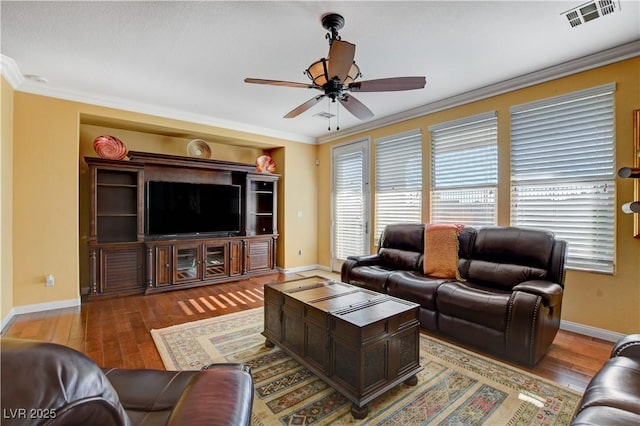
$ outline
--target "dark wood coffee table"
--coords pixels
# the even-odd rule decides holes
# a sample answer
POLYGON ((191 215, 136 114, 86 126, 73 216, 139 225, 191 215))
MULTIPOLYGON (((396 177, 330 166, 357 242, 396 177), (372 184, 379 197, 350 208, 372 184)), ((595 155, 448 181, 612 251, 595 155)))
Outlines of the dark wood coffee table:
POLYGON ((344 283, 333 281, 320 277, 313 277, 265 285, 264 333, 267 346, 277 345, 352 402, 351 412, 354 418, 361 419, 368 415, 368 402, 404 381, 408 386, 417 384, 417 374, 422 368, 419 364, 419 336, 420 330, 417 304, 344 283))

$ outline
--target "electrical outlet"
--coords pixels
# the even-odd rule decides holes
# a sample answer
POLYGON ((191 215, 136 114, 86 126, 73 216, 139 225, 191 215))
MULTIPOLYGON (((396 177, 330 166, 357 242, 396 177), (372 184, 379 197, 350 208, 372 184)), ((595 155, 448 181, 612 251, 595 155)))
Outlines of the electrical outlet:
POLYGON ((53 287, 55 283, 55 278, 53 274, 48 274, 45 279, 45 285, 48 287, 53 287))

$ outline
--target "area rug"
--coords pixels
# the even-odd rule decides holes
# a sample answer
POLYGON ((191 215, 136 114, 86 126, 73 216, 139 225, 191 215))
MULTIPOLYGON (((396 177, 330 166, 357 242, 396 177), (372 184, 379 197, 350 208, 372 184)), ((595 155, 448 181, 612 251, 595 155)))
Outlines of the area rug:
POLYGON ((288 425, 419 425, 423 424, 444 425, 565 425, 569 423, 581 395, 572 390, 524 371, 424 335, 420 336, 420 356, 423 369, 418 375, 418 385, 412 386, 401 384, 369 403, 369 414, 364 420, 354 420, 350 413, 351 402, 315 376, 277 347, 269 349, 264 346, 263 327, 263 307, 151 331, 154 340, 167 370, 192 370, 216 362, 234 362, 248 364, 251 368, 255 390, 252 426, 288 425))

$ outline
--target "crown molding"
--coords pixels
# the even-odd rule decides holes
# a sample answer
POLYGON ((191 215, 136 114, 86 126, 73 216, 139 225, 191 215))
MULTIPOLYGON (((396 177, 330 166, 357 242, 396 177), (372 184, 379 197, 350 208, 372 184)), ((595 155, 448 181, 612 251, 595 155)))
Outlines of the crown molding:
POLYGON ((9 57, 4 55, 0 55, 0 73, 6 80, 15 91, 20 85, 24 83, 25 79, 14 60, 9 57))
POLYGON ((121 98, 109 96, 100 96, 89 93, 76 91, 68 89, 53 88, 47 85, 25 79, 14 60, 9 57, 2 55, 2 74, 13 88, 17 91, 105 107, 173 119, 231 130, 249 133, 308 144, 317 144, 316 138, 293 133, 276 130, 228 120, 219 119, 207 116, 169 108, 165 108, 143 103, 134 102, 121 98))
POLYGON ((321 144, 411 119, 448 109, 545 82, 628 59, 640 56, 640 40, 636 40, 617 47, 556 65, 500 82, 427 104, 399 113, 388 116, 325 135, 317 138, 317 143, 321 144))
POLYGON ((249 124, 230 121, 168 108, 163 108, 153 105, 132 102, 121 98, 106 96, 97 96, 92 94, 64 89, 55 89, 37 82, 26 80, 13 59, 4 55, 0 55, 1 73, 14 90, 94 105, 162 117, 276 138, 311 144, 321 144, 393 124, 502 94, 577 73, 635 57, 640 56, 640 40, 635 40, 620 46, 500 82, 427 104, 398 113, 315 138, 293 133, 255 126, 249 124))

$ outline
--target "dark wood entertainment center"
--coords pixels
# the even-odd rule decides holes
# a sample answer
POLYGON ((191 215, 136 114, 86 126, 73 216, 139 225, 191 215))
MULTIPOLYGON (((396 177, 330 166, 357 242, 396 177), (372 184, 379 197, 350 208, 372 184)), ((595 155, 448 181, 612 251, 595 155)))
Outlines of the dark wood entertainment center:
POLYGON ((278 175, 256 172, 255 165, 249 164, 139 152, 128 152, 129 160, 110 160, 93 157, 84 157, 91 174, 90 231, 88 244, 89 256, 89 298, 160 292, 238 280, 247 276, 273 272, 275 265, 276 242, 278 237, 277 222, 277 191, 278 175), (239 186, 241 192, 240 213, 241 226, 238 232, 221 233, 150 235, 146 233, 147 207, 145 200, 146 189, 149 181, 178 182, 239 186))

